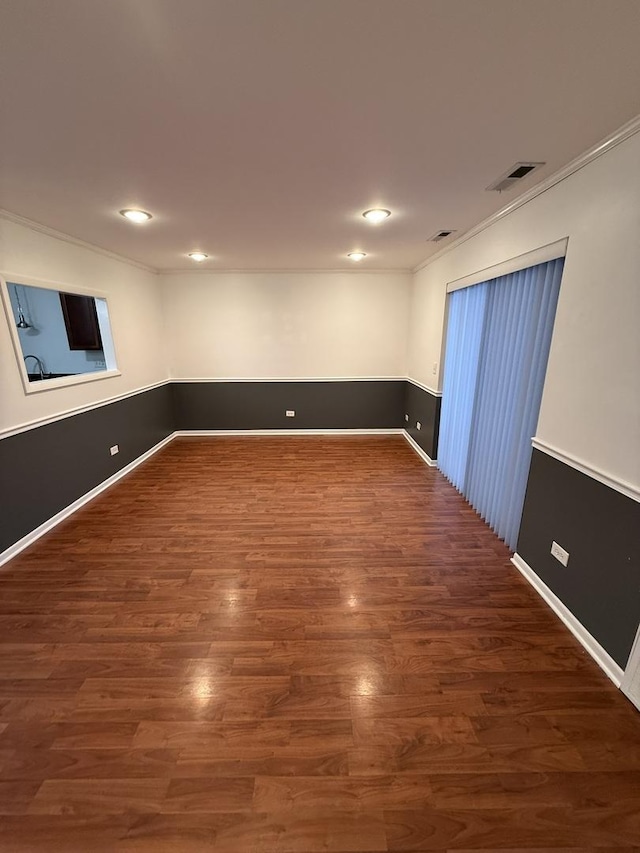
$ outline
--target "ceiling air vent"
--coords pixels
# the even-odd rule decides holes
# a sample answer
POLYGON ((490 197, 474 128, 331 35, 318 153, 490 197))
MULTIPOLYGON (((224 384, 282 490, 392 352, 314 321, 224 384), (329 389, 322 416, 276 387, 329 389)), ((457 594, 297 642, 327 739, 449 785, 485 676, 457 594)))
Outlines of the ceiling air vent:
POLYGON ((518 162, 506 173, 501 176, 486 188, 487 190, 500 192, 505 191, 511 188, 521 180, 532 173, 532 172, 545 164, 544 162, 518 162))
POLYGON ((428 238, 428 242, 439 242, 444 239, 456 233, 456 229, 443 229, 438 231, 430 237, 428 238))

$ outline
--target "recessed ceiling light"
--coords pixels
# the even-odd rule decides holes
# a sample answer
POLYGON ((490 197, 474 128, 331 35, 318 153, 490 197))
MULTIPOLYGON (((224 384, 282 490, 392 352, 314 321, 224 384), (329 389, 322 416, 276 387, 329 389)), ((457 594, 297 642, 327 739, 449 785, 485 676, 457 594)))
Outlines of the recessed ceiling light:
POLYGON ((391 215, 391 211, 384 209, 370 209, 363 212, 362 216, 368 221, 374 224, 378 224, 386 219, 391 215))
POLYGON ((366 253, 362 252, 356 252, 358 251, 354 252, 351 252, 347 254, 347 256, 350 260, 355 261, 359 261, 366 257, 366 253))
POLYGON ((189 258, 196 262, 201 262, 207 259, 208 255, 204 253, 195 251, 197 252, 191 252, 187 254, 189 258))
POLYGON ((135 223, 140 224, 146 222, 152 218, 151 214, 145 211, 137 209, 124 209, 119 211, 122 216, 135 223))

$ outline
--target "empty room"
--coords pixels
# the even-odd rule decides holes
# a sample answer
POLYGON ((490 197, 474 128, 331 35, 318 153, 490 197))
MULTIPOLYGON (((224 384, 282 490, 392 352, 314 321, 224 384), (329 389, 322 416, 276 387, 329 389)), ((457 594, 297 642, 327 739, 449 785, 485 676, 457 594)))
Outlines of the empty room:
POLYGON ((15 853, 388 853, 401 851, 559 853, 640 849, 640 2, 624 0, 0 0, 0 850, 15 853))

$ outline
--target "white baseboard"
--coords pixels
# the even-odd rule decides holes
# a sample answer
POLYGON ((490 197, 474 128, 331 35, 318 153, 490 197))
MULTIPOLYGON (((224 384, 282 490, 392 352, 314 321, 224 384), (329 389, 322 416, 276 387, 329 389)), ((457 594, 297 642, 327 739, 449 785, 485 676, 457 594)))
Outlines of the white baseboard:
POLYGON ((231 430, 180 430, 173 433, 174 437, 187 436, 292 436, 345 435, 381 435, 402 434, 403 430, 395 428, 387 429, 279 429, 231 430))
POLYGON ((421 447, 415 441, 406 430, 403 429, 402 432, 405 438, 412 448, 423 460, 428 466, 433 467, 437 467, 437 461, 431 459, 421 447))
POLYGON ((344 435, 399 435, 403 433, 403 429, 346 429, 304 430, 188 430, 176 431, 171 434, 103 482, 95 487, 0 553, 0 567, 109 487, 125 476, 175 438, 182 436, 261 436, 344 435))
POLYGON ((5 550, 0 553, 0 567, 79 509, 119 480, 125 476, 171 441, 176 433, 172 433, 163 440, 95 487, 29 533, 5 550))
POLYGON ((299 383, 354 382, 407 381, 407 377, 401 376, 303 376, 293 377, 289 376, 273 377, 230 377, 226 376, 214 377, 203 376, 199 377, 178 377, 174 376, 168 381, 179 383, 211 384, 222 383, 299 383))
MULTIPOLYGON (((177 437, 184 436, 243 436, 364 435, 381 435, 402 434, 409 444, 430 468, 436 466, 436 461, 432 460, 405 430, 392 428, 388 429, 285 430, 187 430, 175 431, 136 459, 23 537, 0 554, 0 567, 86 504, 125 476, 177 437)), ((624 674, 622 669, 524 560, 516 552, 511 561, 573 634, 616 686, 620 687, 624 674)))
POLYGON ((511 561, 518 570, 551 608, 616 686, 620 687, 624 674, 623 670, 578 620, 567 607, 539 577, 534 571, 522 558, 519 554, 515 553, 511 561))
POLYGON ((639 626, 635 639, 625 670, 623 680, 621 686, 622 691, 640 711, 640 628, 639 626))

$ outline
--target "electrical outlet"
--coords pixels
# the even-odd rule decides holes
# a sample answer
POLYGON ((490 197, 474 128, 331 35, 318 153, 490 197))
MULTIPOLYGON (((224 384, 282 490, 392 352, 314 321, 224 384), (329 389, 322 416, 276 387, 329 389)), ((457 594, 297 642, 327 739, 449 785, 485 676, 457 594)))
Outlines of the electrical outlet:
POLYGON ((119 453, 119 446, 120 445, 116 444, 110 447, 110 455, 113 456, 119 453))
POLYGON ((565 568, 568 564, 569 558, 569 553, 557 543, 554 541, 552 541, 550 554, 551 553, 565 568))
POLYGON ((407 422, 409 421, 409 415, 407 414, 406 413, 404 417, 406 423, 407 422))
POLYGON ((286 417, 295 417, 295 410, 286 410, 285 415, 286 413, 286 417))
POLYGON ((419 422, 416 422, 416 428, 419 430, 421 430, 421 422, 417 421, 419 422))
POLYGON ((435 375, 437 374, 438 364, 437 360, 436 362, 433 363, 432 370, 432 374, 435 375))

